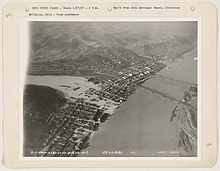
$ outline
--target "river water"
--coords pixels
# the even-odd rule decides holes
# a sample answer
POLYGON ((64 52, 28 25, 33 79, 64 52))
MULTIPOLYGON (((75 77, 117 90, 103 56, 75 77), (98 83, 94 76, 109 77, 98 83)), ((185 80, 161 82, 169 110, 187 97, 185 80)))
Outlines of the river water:
MULTIPOLYGON (((177 127, 177 119, 173 119, 173 123, 169 121, 173 109, 177 103, 176 101, 171 101, 168 99, 139 87, 136 92, 136 93, 129 97, 128 101, 122 104, 110 120, 102 124, 98 131, 94 133, 90 141, 90 145, 86 151, 88 151, 86 157, 96 156, 109 157, 113 156, 122 157, 137 156, 141 157, 168 156, 176 156, 178 136, 177 127)), ((159 91, 164 92, 177 99, 181 99, 184 93, 190 86, 180 84, 177 82, 170 80, 161 80, 159 76, 168 77, 177 80, 185 81, 194 84, 197 80, 197 61, 193 59, 197 57, 196 47, 182 56, 181 61, 173 62, 166 62, 170 65, 167 70, 166 68, 159 72, 155 78, 146 81, 143 85, 159 91)))

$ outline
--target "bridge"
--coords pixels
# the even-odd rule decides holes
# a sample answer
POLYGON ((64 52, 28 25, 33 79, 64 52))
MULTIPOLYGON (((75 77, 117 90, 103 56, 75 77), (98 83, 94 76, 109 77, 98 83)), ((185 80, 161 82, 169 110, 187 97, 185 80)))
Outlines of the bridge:
POLYGON ((149 87, 141 85, 138 85, 143 88, 144 88, 144 89, 149 91, 153 93, 155 93, 162 96, 164 98, 166 98, 170 100, 171 101, 175 101, 179 103, 179 104, 183 104, 192 108, 196 110, 198 110, 190 104, 187 104, 180 99, 174 98, 176 97, 171 96, 168 94, 164 92, 159 91, 155 89, 153 89, 149 87))
POLYGON ((159 91, 146 86, 140 85, 140 87, 144 88, 146 90, 151 91, 149 92, 155 93, 162 96, 163 98, 167 98, 171 101, 175 101, 179 103, 184 103, 180 100, 175 98, 176 97, 171 96, 168 94, 164 92, 159 91))
POLYGON ((195 86, 195 84, 186 82, 187 81, 178 80, 171 78, 163 76, 160 75, 160 76, 155 77, 155 79, 158 79, 162 81, 167 81, 169 83, 179 86, 188 87, 195 86))

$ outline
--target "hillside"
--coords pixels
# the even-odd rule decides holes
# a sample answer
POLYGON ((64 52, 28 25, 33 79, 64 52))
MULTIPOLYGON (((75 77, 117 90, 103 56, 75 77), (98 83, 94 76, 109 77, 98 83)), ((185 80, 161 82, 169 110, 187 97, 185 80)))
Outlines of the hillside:
POLYGON ((26 154, 30 154, 30 151, 33 150, 33 151, 41 149, 43 144, 41 143, 44 139, 42 133, 47 131, 47 125, 46 121, 50 115, 51 114, 57 111, 60 107, 64 105, 65 101, 65 99, 59 95, 57 94, 55 90, 49 87, 44 86, 32 85, 26 85, 24 92, 24 99, 23 103, 24 113, 23 117, 24 121, 24 135, 25 141, 24 148, 28 150, 23 152, 26 154))
POLYGON ((169 22, 119 22, 115 23, 111 22, 49 22, 35 21, 30 24, 31 39, 30 64, 28 70, 28 74, 45 75, 51 74, 74 75, 79 75, 84 76, 96 74, 100 72, 108 74, 142 62, 147 63, 153 60, 157 60, 176 57, 183 52, 195 45, 196 39, 196 23, 184 22, 177 22, 173 24, 169 22), (185 30, 179 31, 183 26, 185 30))

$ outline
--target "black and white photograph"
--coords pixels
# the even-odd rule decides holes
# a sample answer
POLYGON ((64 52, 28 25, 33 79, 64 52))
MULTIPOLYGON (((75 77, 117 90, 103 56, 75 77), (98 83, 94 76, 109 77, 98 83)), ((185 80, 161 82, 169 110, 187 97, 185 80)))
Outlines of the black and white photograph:
POLYGON ((29 35, 29 41, 27 50, 28 56, 28 62, 23 90, 23 116, 22 145, 23 157, 130 157, 198 157, 199 132, 198 93, 199 82, 198 77, 198 21, 193 20, 147 21, 129 21, 29 21, 28 25, 29 35))

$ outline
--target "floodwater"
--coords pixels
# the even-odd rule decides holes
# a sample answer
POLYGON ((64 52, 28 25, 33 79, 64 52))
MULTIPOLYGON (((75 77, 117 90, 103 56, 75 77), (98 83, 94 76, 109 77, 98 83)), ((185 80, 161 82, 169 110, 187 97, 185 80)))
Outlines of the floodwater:
POLYGON ((76 97, 90 88, 90 87, 99 90, 100 88, 100 87, 91 82, 87 81, 87 79, 82 77, 74 76, 56 76, 52 75, 40 76, 33 76, 31 75, 26 77, 26 81, 25 84, 34 84, 39 85, 48 86, 61 91, 63 92, 66 98, 76 97))
MULTIPOLYGON (((95 132, 90 141, 90 146, 84 151, 89 151, 85 157, 97 156, 108 157, 114 156, 119 157, 130 157, 134 156, 137 157, 173 156, 177 156, 176 152, 178 143, 177 121, 175 118, 172 123, 169 121, 173 109, 178 102, 176 101, 172 101, 157 94, 144 89, 141 87, 137 89, 136 93, 129 97, 128 101, 122 104, 109 121, 103 123, 97 132, 95 132)), ((169 69, 164 69, 154 78, 146 81, 143 85, 159 91, 164 92, 177 99, 181 99, 183 95, 184 91, 188 90, 189 86, 187 83, 183 84, 177 81, 184 81, 194 84, 197 80, 197 61, 193 59, 197 57, 196 47, 190 51, 184 54, 181 61, 173 62, 167 62, 170 64, 169 69), (160 76, 171 78, 172 79, 160 79, 160 76)))

